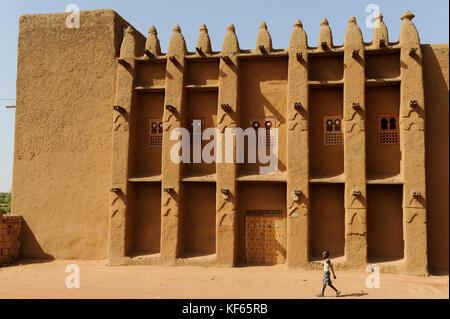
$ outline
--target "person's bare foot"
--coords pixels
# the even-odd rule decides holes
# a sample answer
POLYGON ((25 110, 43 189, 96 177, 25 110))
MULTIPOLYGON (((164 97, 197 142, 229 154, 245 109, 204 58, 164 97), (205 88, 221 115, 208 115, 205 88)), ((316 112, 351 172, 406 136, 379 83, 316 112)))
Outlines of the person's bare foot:
POLYGON ((336 297, 340 297, 338 296, 342 293, 339 291, 336 292, 336 297))

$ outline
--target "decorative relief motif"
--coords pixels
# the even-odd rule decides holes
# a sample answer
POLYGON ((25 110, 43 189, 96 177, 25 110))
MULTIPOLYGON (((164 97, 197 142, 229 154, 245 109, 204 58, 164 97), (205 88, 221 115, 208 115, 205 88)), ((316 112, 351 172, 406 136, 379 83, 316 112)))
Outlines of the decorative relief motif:
POLYGON ((296 112, 293 117, 288 120, 288 129, 290 130, 294 130, 298 125, 300 129, 302 131, 307 131, 308 129, 308 121, 298 112, 296 112))

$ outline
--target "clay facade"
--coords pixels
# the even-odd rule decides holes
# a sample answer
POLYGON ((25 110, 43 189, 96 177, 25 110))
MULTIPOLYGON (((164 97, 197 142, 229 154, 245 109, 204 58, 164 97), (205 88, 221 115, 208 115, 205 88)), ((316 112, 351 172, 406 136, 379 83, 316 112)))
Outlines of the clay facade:
MULTIPOLYGON (((431 112, 448 113, 448 45, 421 45, 410 11, 403 14, 399 42, 391 42, 381 15, 371 43, 365 43, 355 18, 349 20, 343 46, 334 46, 328 20, 322 20, 318 47, 309 46, 301 21, 295 21, 288 49, 274 49, 266 23, 261 24, 254 50, 240 49, 234 26, 229 24, 221 52, 212 51, 207 27, 202 25, 195 52, 188 52, 179 26, 175 27, 166 53, 162 53, 155 28, 151 26, 147 39, 110 10, 82 14, 85 21, 105 20, 104 37, 96 42, 99 47, 97 62, 84 80, 96 85, 86 93, 77 79, 67 82, 67 74, 56 75, 34 66, 38 57, 32 57, 30 37, 40 28, 55 30, 91 49, 89 42, 59 26, 65 15, 25 16, 21 22, 19 46, 18 92, 13 190, 13 211, 25 217, 24 256, 51 256, 57 258, 108 258, 110 265, 135 264, 234 266, 244 264, 285 264, 289 267, 317 268, 321 251, 329 250, 339 268, 364 269, 368 263, 377 263, 382 270, 426 275, 430 269, 448 269, 448 240, 446 253, 433 231, 448 239, 448 195, 440 194, 448 174, 448 145, 448 121, 438 130, 427 116, 431 112), (268 121, 278 129, 278 168, 272 174, 259 174, 260 163, 174 163, 170 157, 171 148, 177 142, 170 139, 171 130, 179 127, 189 129, 193 120, 200 120, 204 128, 215 127, 222 133, 228 128, 249 128, 257 121, 261 127, 268 121), (46 88, 45 81, 32 82, 35 72, 43 72, 58 83, 63 90, 87 100, 80 102, 61 97, 65 104, 49 103, 53 113, 43 110, 47 122, 41 133, 28 127, 38 120, 33 116, 43 104, 31 105, 31 98, 58 100, 57 93, 43 95, 35 90, 46 88), (39 209, 39 214, 58 215, 46 230, 28 197, 32 186, 26 183, 27 172, 33 175, 33 184, 41 186, 46 210, 39 209), (76 144, 64 129, 81 124, 84 148, 76 144), (59 236, 58 226, 69 230, 60 244, 50 243, 50 236, 59 236), (445 174, 441 175, 428 167, 431 157, 445 174), (82 105, 69 121, 64 115, 64 107, 72 110, 82 105), (430 196, 442 203, 428 205, 430 196), (57 134, 46 142, 40 139, 53 133, 57 134), (61 205, 55 204, 54 196, 62 197, 61 205), (60 144, 64 137, 70 139, 67 145, 60 144), (53 178, 43 177, 48 170, 53 178)), ((45 62, 61 66, 62 50, 45 62)), ((79 52, 66 52, 78 66, 79 52)), ((57 45, 48 39, 45 47, 57 45)), ((445 120, 432 114, 433 121, 445 120)))

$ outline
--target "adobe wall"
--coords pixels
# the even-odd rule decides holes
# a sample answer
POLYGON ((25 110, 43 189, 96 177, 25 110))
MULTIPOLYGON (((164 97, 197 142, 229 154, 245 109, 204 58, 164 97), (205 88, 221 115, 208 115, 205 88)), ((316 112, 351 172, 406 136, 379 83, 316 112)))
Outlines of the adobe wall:
POLYGON ((329 176, 336 176, 344 173, 344 154, 343 145, 324 145, 323 120, 326 116, 343 116, 343 90, 341 86, 334 88, 310 88, 310 113, 309 117, 311 130, 310 131, 310 176, 315 178, 329 176))
POLYGON ((130 249, 129 256, 137 253, 142 254, 152 254, 159 253, 160 249, 160 239, 161 231, 160 226, 161 220, 161 216, 160 212, 161 208, 161 184, 139 184, 135 186, 134 195, 134 206, 136 210, 135 219, 132 226, 135 237, 130 249))
POLYGON ((400 103, 400 87, 397 85, 386 87, 368 87, 366 90, 367 111, 366 120, 367 132, 366 143, 367 155, 366 160, 368 178, 381 178, 385 176, 395 176, 400 174, 400 168, 401 154, 399 144, 387 145, 379 145, 378 140, 378 114, 394 114, 398 116, 400 103))
POLYGON ((402 259, 404 250, 403 237, 402 212, 402 185, 368 185, 368 197, 372 199, 369 201, 367 218, 368 232, 368 261, 385 261, 402 259))
POLYGON ((425 99, 427 106, 426 115, 427 121, 426 125, 427 175, 428 205, 428 227, 429 261, 431 270, 448 272, 449 262, 449 120, 449 44, 433 44, 431 45, 422 45, 424 62, 424 73, 425 99))
POLYGON ((216 250, 216 241, 215 226, 216 222, 215 205, 215 198, 216 190, 215 183, 189 183, 192 185, 186 185, 186 194, 184 206, 182 226, 182 247, 180 255, 183 257, 214 254, 216 250))
POLYGON ((345 219, 344 196, 344 184, 315 184, 310 187, 311 212, 310 227, 310 260, 320 260, 325 246, 333 258, 344 256, 345 238, 345 219))
MULTIPOLYGON (((267 118, 275 118, 278 131, 278 172, 285 172, 287 168, 286 153, 286 133, 287 135, 286 124, 287 84, 287 74, 288 68, 287 59, 273 59, 269 61, 261 60, 244 60, 240 63, 239 86, 241 111, 240 109, 240 127, 244 129, 251 127, 252 121, 267 118)), ((259 174, 260 163, 248 163, 246 156, 245 162, 239 165, 239 174, 259 174)), ((245 149, 248 149, 248 140, 245 144, 245 149)))
POLYGON ((111 10, 81 12, 81 29, 67 29, 65 20, 68 14, 25 15, 20 18, 19 33, 16 116, 15 125, 15 144, 12 195, 12 211, 24 217, 22 257, 100 259, 107 257, 109 190, 111 183, 111 123, 117 68, 115 57, 119 51, 123 29, 128 24, 111 10))

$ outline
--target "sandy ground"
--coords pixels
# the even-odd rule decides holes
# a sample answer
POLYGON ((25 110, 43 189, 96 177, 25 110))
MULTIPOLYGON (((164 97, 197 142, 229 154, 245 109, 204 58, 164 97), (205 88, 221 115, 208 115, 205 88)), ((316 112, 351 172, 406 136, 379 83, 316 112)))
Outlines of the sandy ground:
MULTIPOLYGON (((179 298, 188 299, 211 298, 247 298, 251 299, 268 298, 314 298, 321 289, 322 271, 287 270, 283 265, 275 266, 231 268, 175 267, 135 266, 107 267, 105 261, 66 261, 58 260, 44 263, 31 263, 0 268, 0 298, 153 298, 179 298), (80 268, 80 289, 68 289, 64 284, 68 275, 65 271, 68 264, 77 264, 80 268)), ((334 285, 342 291, 342 298, 449 298, 449 276, 418 277, 392 274, 380 274, 380 288, 367 289, 365 282, 367 274, 355 272, 338 272, 334 285)), ((327 288, 326 297, 335 299, 333 292, 327 288)))

